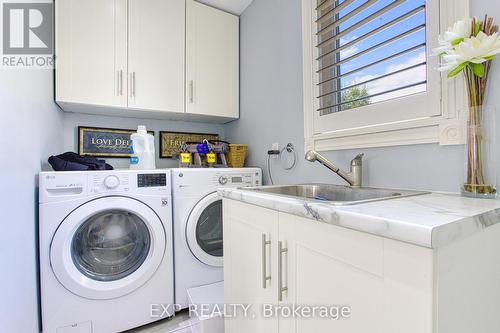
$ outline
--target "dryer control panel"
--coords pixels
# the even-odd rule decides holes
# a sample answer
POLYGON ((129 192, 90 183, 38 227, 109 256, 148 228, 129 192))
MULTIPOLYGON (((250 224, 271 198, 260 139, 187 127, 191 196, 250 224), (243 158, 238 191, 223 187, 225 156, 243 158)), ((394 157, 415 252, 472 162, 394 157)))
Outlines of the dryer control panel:
POLYGON ((216 191, 219 188, 232 187, 234 188, 239 187, 262 186, 262 172, 260 168, 222 168, 218 169, 214 168, 201 168, 197 169, 193 168, 187 168, 185 169, 179 168, 173 170, 172 177, 172 186, 174 195, 181 196, 197 196, 216 191))
POLYGON ((215 181, 214 180, 215 185, 220 186, 236 187, 255 186, 261 185, 260 172, 252 172, 238 173, 225 172, 221 173, 217 173, 215 181))

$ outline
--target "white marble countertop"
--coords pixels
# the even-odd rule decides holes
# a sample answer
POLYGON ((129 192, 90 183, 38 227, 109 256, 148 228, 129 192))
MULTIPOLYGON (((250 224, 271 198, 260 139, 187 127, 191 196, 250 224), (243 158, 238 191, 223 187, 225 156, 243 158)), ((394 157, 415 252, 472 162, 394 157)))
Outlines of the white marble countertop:
POLYGON ((417 196, 346 206, 336 206, 318 201, 234 188, 219 189, 219 196, 287 213, 304 217, 317 221, 327 223, 431 248, 437 248, 485 229, 500 222, 500 200, 464 198, 459 195, 434 193, 417 196))

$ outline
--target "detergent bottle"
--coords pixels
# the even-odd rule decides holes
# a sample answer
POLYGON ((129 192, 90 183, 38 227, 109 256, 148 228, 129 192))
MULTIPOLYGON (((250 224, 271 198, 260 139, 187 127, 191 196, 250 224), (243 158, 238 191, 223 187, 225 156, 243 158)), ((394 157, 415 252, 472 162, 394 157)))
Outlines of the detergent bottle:
POLYGON ((148 133, 145 126, 142 125, 138 127, 137 132, 131 135, 131 139, 132 143, 131 148, 130 169, 139 170, 151 170, 156 169, 155 160, 155 153, 154 136, 148 133))

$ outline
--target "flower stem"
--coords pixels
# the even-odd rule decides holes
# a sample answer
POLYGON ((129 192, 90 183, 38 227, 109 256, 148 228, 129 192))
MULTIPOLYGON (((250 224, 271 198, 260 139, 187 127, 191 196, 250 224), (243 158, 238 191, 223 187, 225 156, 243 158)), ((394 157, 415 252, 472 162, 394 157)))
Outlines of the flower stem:
POLYGON ((485 75, 482 77, 475 75, 471 68, 467 67, 464 71, 466 80, 469 105, 468 132, 467 140, 468 142, 467 186, 484 186, 485 182, 483 166, 483 154, 482 150, 483 142, 483 130, 482 126, 483 114, 483 105, 485 97, 487 84, 487 80, 490 67, 490 62, 485 63, 485 75))

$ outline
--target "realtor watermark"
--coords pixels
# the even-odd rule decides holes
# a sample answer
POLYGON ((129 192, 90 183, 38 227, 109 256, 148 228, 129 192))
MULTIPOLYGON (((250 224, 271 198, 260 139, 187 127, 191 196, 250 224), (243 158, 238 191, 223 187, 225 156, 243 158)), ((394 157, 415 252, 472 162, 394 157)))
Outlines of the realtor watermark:
MULTIPOLYGON (((241 315, 245 317, 249 316, 250 305, 240 304, 221 304, 223 305, 215 304, 191 304, 188 308, 190 318, 191 317, 214 317, 218 316, 227 318, 239 316, 241 315)), ((153 318, 165 318, 173 316, 177 312, 183 309, 182 305, 178 304, 150 304, 150 316, 153 318)))
POLYGON ((2 31, 2 57, 1 66, 3 69, 8 68, 21 69, 51 69, 54 67, 53 44, 53 28, 54 24, 53 11, 53 2, 14 2, 4 1, 1 3, 2 31))
POLYGON ((335 320, 343 320, 350 319, 351 315, 351 310, 350 306, 338 306, 336 305, 332 306, 316 305, 318 306, 300 305, 295 304, 289 305, 278 305, 264 304, 262 307, 263 318, 285 318, 310 319, 315 318, 335 320))
POLYGON ((182 310, 182 306, 178 304, 151 304, 150 307, 150 317, 155 318, 167 318, 173 316, 177 312, 181 310, 182 310))
MULTIPOLYGON (((265 319, 276 318, 314 319, 312 318, 332 320, 346 320, 351 318, 351 307, 347 305, 302 305, 294 304, 288 305, 282 304, 278 305, 274 304, 262 304, 258 306, 249 304, 192 304, 188 306, 189 316, 199 318, 209 318, 220 317, 228 319, 233 318, 247 318, 252 319, 261 318, 265 319)), ((175 313, 182 309, 182 306, 177 304, 172 305, 156 304, 151 304, 150 312, 151 318, 166 318, 175 315, 175 313)))

